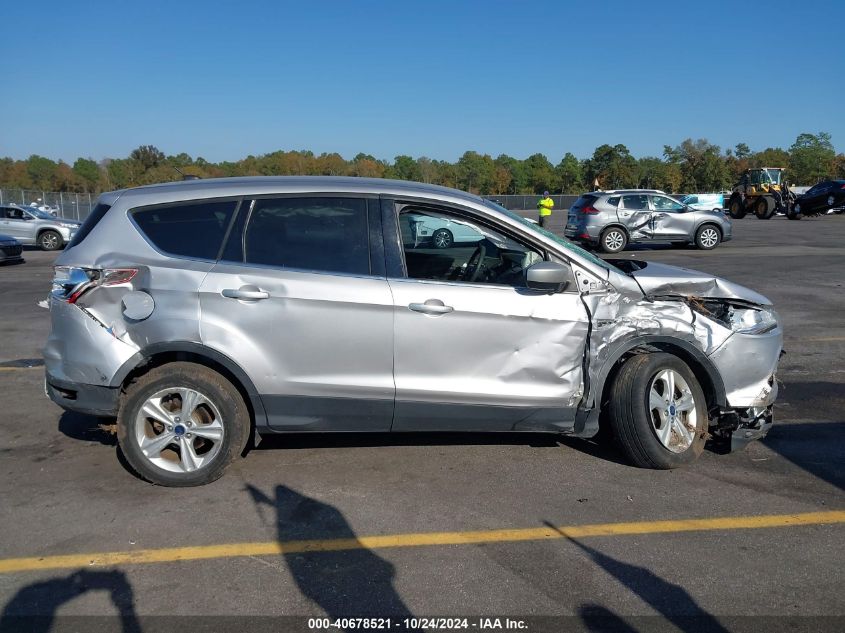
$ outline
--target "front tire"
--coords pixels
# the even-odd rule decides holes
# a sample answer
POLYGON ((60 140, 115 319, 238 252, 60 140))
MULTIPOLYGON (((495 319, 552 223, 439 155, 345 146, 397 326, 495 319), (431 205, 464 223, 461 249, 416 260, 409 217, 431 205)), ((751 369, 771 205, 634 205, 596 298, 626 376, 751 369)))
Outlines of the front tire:
POLYGON ((763 220, 768 220, 773 216, 776 210, 776 206, 774 200, 767 196, 761 196, 754 205, 754 211, 757 218, 763 220))
POLYGON ((708 422, 707 409, 703 391, 690 368, 677 357, 666 353, 639 354, 628 359, 619 371, 611 389, 609 401, 609 418, 616 442, 632 464, 638 467, 657 469, 672 469, 691 463, 702 453, 707 435, 708 422))
POLYGON ((623 251, 627 244, 628 240, 627 236, 623 230, 615 227, 611 227, 603 232, 600 239, 600 246, 602 251, 606 253, 617 253, 623 251))
POLYGON ((250 424, 249 412, 238 390, 220 374, 205 366, 186 362, 174 362, 155 368, 131 383, 127 387, 117 420, 117 436, 120 447, 130 466, 143 478, 155 484, 173 487, 199 486, 217 480, 233 460, 242 453, 249 436, 250 424))
POLYGON ((704 224, 696 231, 695 238, 695 243, 698 249, 703 250, 713 250, 718 246, 721 240, 721 234, 718 228, 711 224, 704 224))
POLYGON ((51 230, 47 230, 38 235, 38 243, 40 248, 45 251, 54 251, 59 249, 62 245, 63 241, 61 236, 58 232, 51 230))

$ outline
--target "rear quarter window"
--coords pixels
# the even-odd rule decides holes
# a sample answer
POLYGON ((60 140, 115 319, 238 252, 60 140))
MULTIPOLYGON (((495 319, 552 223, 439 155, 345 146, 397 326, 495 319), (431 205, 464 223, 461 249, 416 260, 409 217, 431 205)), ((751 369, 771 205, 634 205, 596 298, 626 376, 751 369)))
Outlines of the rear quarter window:
POLYGON ((598 200, 598 196, 592 195, 581 195, 572 206, 573 209, 577 209, 592 205, 598 200))
POLYGON ((71 248, 82 242, 106 214, 111 207, 109 205, 100 203, 96 205, 77 231, 67 247, 71 248))
POLYGON ((203 201, 135 209, 129 213, 142 233, 155 247, 164 253, 182 257, 216 260, 238 202, 234 200, 227 201, 203 201))

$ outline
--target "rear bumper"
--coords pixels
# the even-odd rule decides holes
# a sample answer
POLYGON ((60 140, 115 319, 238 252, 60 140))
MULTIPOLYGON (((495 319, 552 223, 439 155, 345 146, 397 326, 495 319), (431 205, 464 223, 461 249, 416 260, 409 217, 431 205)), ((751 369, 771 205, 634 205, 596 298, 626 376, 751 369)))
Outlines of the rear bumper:
POLYGON ((65 410, 78 412, 101 417, 112 417, 118 414, 120 389, 79 383, 58 379, 52 376, 47 372, 45 379, 45 391, 50 399, 65 410))

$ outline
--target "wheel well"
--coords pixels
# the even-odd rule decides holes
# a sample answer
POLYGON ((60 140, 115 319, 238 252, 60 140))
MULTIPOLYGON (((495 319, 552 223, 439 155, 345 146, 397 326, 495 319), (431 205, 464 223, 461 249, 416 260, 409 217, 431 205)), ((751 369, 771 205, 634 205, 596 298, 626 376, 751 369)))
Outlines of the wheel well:
POLYGON ((627 239, 631 238, 627 230, 623 225, 617 224, 610 224, 602 229, 601 236, 611 229, 618 229, 622 231, 625 235, 627 239))
POLYGON ((703 222, 698 228, 696 231, 697 232, 706 226, 711 226, 715 228, 719 233, 720 237, 723 236, 723 232, 720 226, 717 224, 713 222, 703 222))
POLYGON ((36 237, 39 237, 44 233, 49 231, 50 232, 56 233, 60 238, 61 240, 61 234, 57 229, 50 227, 45 227, 38 230, 37 233, 36 237))
MULTIPOLYGON (((256 413, 253 398, 241 380, 228 368, 220 362, 196 352, 182 351, 163 351, 151 355, 127 374, 120 386, 122 398, 130 383, 155 368, 174 362, 189 362, 205 366, 215 371, 224 377, 236 388, 243 399, 249 413, 251 429, 251 433, 255 433, 256 421, 256 413)), ((247 451, 253 443, 249 442, 247 446, 247 451)))
MULTIPOLYGON (((704 393, 708 412, 723 406, 724 397, 720 395, 719 390, 709 370, 692 353, 680 346, 664 342, 655 342, 636 347, 622 354, 609 371, 602 387, 601 399, 599 403, 602 413, 606 410, 606 405, 609 400, 611 389, 618 373, 624 363, 633 356, 646 353, 663 352, 676 356, 688 365, 699 383, 704 393)), ((600 416, 600 425, 604 424, 604 415, 600 416)))

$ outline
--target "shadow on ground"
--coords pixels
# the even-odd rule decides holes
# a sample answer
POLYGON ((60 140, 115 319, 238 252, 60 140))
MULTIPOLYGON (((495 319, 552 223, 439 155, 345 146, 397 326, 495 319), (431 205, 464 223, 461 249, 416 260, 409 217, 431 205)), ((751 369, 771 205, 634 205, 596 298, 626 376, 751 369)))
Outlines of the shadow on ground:
MULTIPOLYGON (((106 592, 117 612, 117 617, 120 622, 120 630, 124 633, 141 633, 141 628, 133 604, 133 590, 124 573, 118 570, 106 571, 90 571, 82 569, 65 576, 61 576, 28 585, 20 589, 4 607, 0 620, 0 633, 46 633, 53 630, 58 610, 64 605, 89 592, 106 592)), ((79 617, 79 630, 88 630, 93 623, 91 618, 86 619, 79 617)))
POLYGON ((344 541, 341 549, 334 551, 316 544, 308 551, 284 553, 283 557, 301 593, 316 604, 331 618, 360 617, 391 617, 399 620, 413 616, 393 586, 395 574, 394 566, 363 546, 341 512, 332 506, 301 494, 287 486, 277 485, 269 495, 255 486, 247 484, 246 488, 265 522, 274 526, 278 542, 309 540, 340 539, 344 541))

